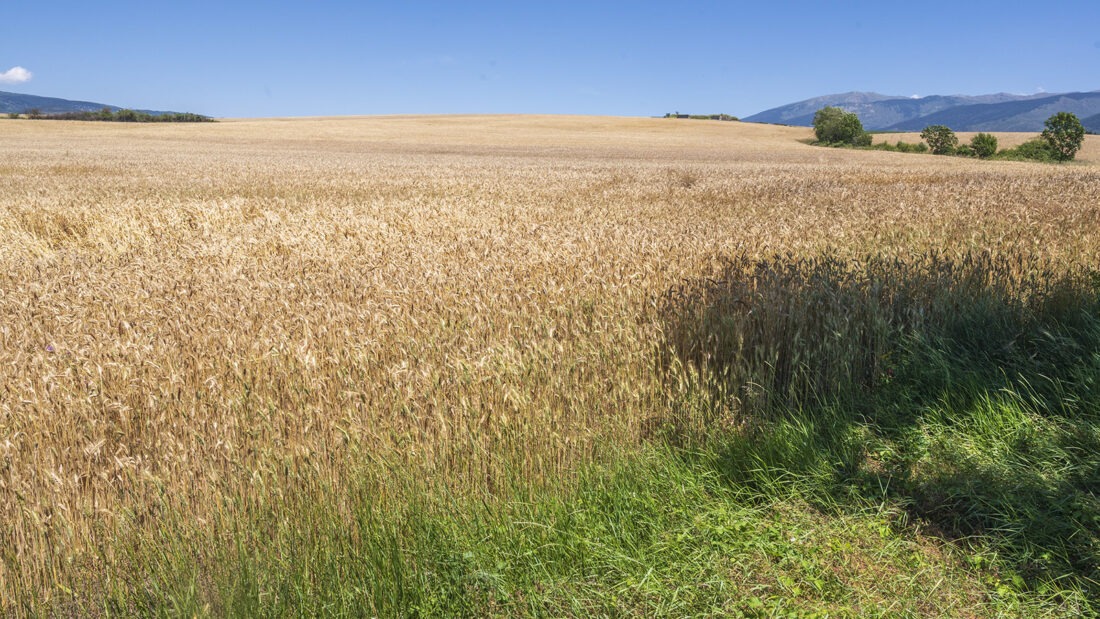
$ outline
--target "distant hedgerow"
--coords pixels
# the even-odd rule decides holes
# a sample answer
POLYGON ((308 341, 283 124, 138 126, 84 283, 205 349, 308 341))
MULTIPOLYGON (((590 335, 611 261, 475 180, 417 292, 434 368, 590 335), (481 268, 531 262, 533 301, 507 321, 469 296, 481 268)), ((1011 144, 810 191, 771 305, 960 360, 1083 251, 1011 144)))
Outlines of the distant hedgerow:
POLYGON ((27 113, 29 117, 56 120, 102 121, 109 122, 138 122, 142 123, 165 122, 213 122, 214 118, 194 113, 171 113, 155 114, 127 109, 113 111, 109 108, 105 107, 98 111, 78 111, 44 115, 40 113, 36 114, 27 113))
POLYGON ((1059 160, 1057 154, 1047 141, 1037 137, 1013 148, 1005 149, 998 152, 994 157, 998 159, 1024 161, 1054 162, 1059 160))

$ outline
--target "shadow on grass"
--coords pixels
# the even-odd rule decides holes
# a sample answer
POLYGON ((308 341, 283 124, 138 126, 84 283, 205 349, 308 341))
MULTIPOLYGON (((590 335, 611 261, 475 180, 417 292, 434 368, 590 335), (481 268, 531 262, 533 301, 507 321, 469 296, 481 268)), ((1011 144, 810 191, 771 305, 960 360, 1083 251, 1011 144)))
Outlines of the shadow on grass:
POLYGON ((1100 279, 1091 270, 1060 266, 1032 256, 971 253, 951 256, 937 253, 897 258, 777 257, 761 260, 739 257, 728 261, 719 276, 686 284, 668 294, 662 307, 669 374, 678 376, 684 412, 697 426, 736 429, 705 432, 716 469, 733 485, 765 498, 794 491, 825 509, 844 509, 888 500, 905 506, 925 531, 987 551, 1008 573, 1005 581, 1016 588, 1055 594, 1068 588, 1092 597, 1100 593, 1100 359, 1100 279))

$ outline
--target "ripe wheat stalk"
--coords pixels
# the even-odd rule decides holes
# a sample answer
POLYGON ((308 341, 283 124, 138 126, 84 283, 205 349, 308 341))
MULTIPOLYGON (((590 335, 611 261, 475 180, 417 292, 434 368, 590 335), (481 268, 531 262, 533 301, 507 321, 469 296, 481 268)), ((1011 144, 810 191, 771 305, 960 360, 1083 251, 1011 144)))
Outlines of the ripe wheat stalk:
MULTIPOLYGON (((801 144, 808 130, 720 123, 672 123, 651 119, 396 117, 225 122, 211 125, 137 127, 71 123, 0 122, 0 556, 0 600, 28 590, 47 596, 62 582, 95 578, 98 569, 123 561, 107 542, 122 531, 154 530, 168 511, 188 514, 200 528, 298 487, 339 489, 370 471, 404 470, 445 480, 459 492, 490 492, 509 475, 537 481, 567 473, 576 462, 642 439, 650 421, 670 415, 668 385, 661 375, 661 297, 684 282, 715 275, 726 257, 898 254, 943 251, 1027 252, 1058 263, 1098 264, 1100 175, 1094 165, 1046 166, 818 149, 801 144)), ((1081 159, 1095 161, 1097 145, 1091 137, 1081 159)))

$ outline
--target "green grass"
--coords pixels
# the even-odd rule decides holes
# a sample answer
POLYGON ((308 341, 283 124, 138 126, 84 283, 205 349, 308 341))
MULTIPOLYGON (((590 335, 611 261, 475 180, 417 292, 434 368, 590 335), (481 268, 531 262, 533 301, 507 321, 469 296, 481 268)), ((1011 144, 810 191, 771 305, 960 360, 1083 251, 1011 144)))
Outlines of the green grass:
MULTIPOLYGON (((374 505, 368 492, 354 498, 350 513, 340 515, 322 495, 293 500, 292 518, 285 518, 286 504, 256 513, 253 520, 223 531, 220 539, 182 541, 170 534, 135 549, 134 573, 142 577, 117 587, 105 609, 111 613, 231 616, 622 616, 769 616, 778 611, 797 611, 800 616, 891 616, 907 611, 944 616, 984 607, 981 577, 994 571, 974 568, 946 544, 913 533, 904 510, 888 502, 868 502, 839 511, 821 509, 799 497, 798 485, 772 479, 771 497, 730 482, 730 463, 710 451, 685 452, 654 446, 608 465, 586 468, 568 491, 545 490, 532 496, 450 501, 444 488, 423 488, 422 498, 393 511, 374 505)), ((995 601, 1004 609, 1020 602, 1017 595, 995 601)), ((176 521, 165 527, 177 533, 187 525, 176 521)))
POLYGON ((665 354, 658 367, 669 379, 670 415, 639 448, 614 447, 569 478, 535 485, 517 475, 479 493, 382 463, 365 464, 355 483, 328 486, 301 468, 272 473, 252 504, 226 503, 217 522, 194 522, 183 513, 164 511, 156 536, 142 537, 123 528, 88 573, 97 580, 66 585, 71 597, 21 601, 27 614, 263 616, 799 616, 1095 616, 1100 586, 1100 285, 1095 273, 1022 257, 981 255, 894 258, 732 259, 720 274, 670 293, 665 303, 665 354))
MULTIPOLYGON (((1069 559, 1076 514, 1073 501, 1065 502, 1066 510, 1021 521, 1019 514, 1042 504, 1043 495, 1015 496, 1004 483, 1020 472, 1017 462, 1003 462, 999 451, 1013 448, 1030 432, 1045 435, 1044 423, 1012 406, 998 405, 978 413, 964 426, 948 424, 931 411, 918 441, 909 435, 892 441, 855 422, 838 431, 837 418, 797 415, 758 428, 756 436, 715 436, 693 450, 659 444, 583 469, 571 483, 527 493, 519 486, 498 497, 454 498, 445 487, 405 479, 405 499, 389 506, 377 503, 377 488, 361 487, 348 496, 310 493, 259 506, 248 520, 219 523, 213 538, 180 536, 199 533, 184 519, 165 522, 163 538, 146 540, 131 550, 130 580, 115 584, 104 610, 117 614, 240 616, 769 616, 787 612, 799 616, 1031 616, 1087 612, 1091 591, 1069 559), (868 461, 912 460, 916 472, 898 481, 868 461), (987 530, 960 533, 942 528, 947 523, 983 523, 987 530), (1030 573, 1026 566, 1045 554, 1048 563, 1044 574, 1030 573), (977 462, 980 485, 962 480, 977 462), (1007 443, 998 439, 1005 423, 1016 430, 1007 443), (1020 418, 1031 419, 1035 426, 1020 430, 1020 418)), ((1069 475, 1062 450, 1039 451, 1027 461, 1029 474, 1042 477, 1053 467, 1069 475)))

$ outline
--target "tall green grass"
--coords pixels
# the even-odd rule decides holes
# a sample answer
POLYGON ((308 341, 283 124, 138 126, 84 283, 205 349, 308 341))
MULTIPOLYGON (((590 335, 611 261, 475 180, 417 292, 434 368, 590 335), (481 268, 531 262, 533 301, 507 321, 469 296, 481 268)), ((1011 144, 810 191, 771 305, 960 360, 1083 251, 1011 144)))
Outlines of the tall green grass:
POLYGON ((129 550, 131 579, 107 584, 106 601, 94 607, 57 600, 54 606, 82 616, 100 613, 113 615, 473 617, 492 616, 768 616, 797 609, 801 616, 893 616, 907 610, 946 617, 986 606, 971 568, 937 543, 908 535, 905 511, 881 501, 827 516, 791 491, 769 496, 729 482, 726 465, 710 451, 685 452, 653 444, 639 452, 583 468, 569 487, 547 488, 532 495, 514 491, 498 497, 459 498, 428 481, 402 480, 410 494, 398 504, 380 505, 377 492, 368 488, 283 498, 250 512, 249 519, 218 522, 211 537, 178 537, 198 530, 178 514, 163 522, 163 537, 142 540, 129 550))

